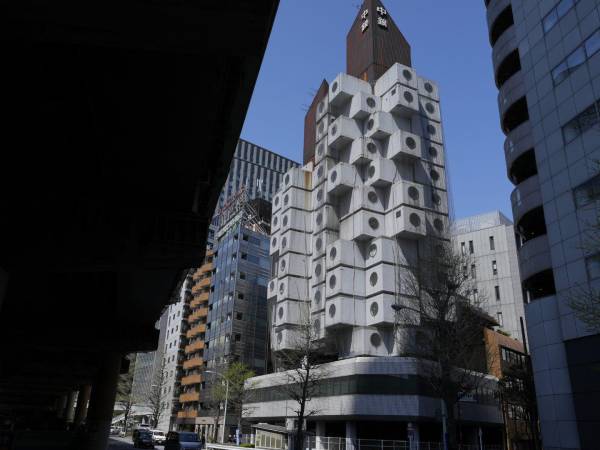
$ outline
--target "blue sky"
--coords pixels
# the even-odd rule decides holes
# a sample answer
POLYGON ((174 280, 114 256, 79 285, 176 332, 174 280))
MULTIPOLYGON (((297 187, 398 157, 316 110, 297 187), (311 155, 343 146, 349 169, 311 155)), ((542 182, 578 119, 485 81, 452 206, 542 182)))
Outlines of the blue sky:
MULTIPOLYGON (((498 209, 512 219, 509 197, 512 187, 506 177, 506 167, 503 152, 503 136, 499 126, 499 115, 497 107, 497 90, 494 83, 483 0, 468 1, 426 0, 383 0, 390 14, 411 45, 413 65, 420 75, 437 81, 440 87, 442 111, 451 187, 456 218, 498 209)), ((332 80, 339 72, 345 71, 345 41, 347 32, 358 10, 361 0, 281 0, 279 9, 242 133, 242 138, 300 162, 302 157, 304 115, 322 79, 332 80)))

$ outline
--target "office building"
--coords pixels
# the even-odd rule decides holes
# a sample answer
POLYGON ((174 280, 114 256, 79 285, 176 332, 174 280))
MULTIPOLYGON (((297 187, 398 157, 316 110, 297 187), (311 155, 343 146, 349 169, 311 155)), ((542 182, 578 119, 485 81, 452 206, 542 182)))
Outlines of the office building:
POLYGON ((596 449, 600 417, 598 402, 600 395, 600 373, 596 368, 600 362, 600 335, 580 321, 570 306, 570 299, 578 289, 585 291, 598 285, 598 249, 585 249, 587 232, 596 221, 600 180, 598 162, 600 158, 600 108, 600 6, 597 0, 485 0, 495 80, 499 91, 498 102, 501 126, 506 138, 504 148, 509 178, 516 187, 511 195, 528 332, 544 449, 596 449))
MULTIPOLYGON (((426 259, 429 242, 448 237, 448 199, 439 92, 436 83, 419 75, 411 65, 411 48, 380 1, 366 0, 361 7, 347 37, 347 73, 341 73, 329 83, 324 82, 308 112, 306 123, 315 133, 305 132, 305 166, 287 171, 278 194, 274 195, 271 228, 272 277, 268 287, 271 321, 271 345, 274 353, 297 349, 299 332, 308 320, 317 340, 327 339, 335 342, 335 352, 323 356, 331 360, 320 367, 327 375, 320 390, 310 402, 307 428, 320 436, 406 440, 410 430, 417 441, 441 441, 439 400, 424 386, 419 358, 406 356, 411 344, 396 334, 396 315, 392 307, 406 292, 397 278, 426 259)), ((295 416, 295 403, 281 394, 280 384, 287 379, 281 372, 254 378, 252 388, 256 390, 256 400, 249 403, 248 419, 254 422, 289 423, 295 416)), ((487 438, 500 440, 502 417, 496 403, 484 388, 468 403, 461 404, 461 419, 482 427, 487 438)), ((469 430, 469 440, 477 432, 469 430)))
POLYGON ((213 267, 213 251, 208 249, 203 266, 194 271, 193 276, 192 298, 189 305, 189 312, 187 316, 188 328, 186 335, 186 344, 184 348, 185 358, 180 380, 181 387, 179 400, 180 408, 177 414, 177 423, 182 426, 189 425, 191 429, 195 429, 201 397, 201 391, 203 379, 205 339, 208 311, 208 305, 213 267))
POLYGON ((511 221, 498 211, 456 220, 452 224, 451 229, 456 251, 466 255, 466 260, 470 266, 463 269, 467 275, 475 280, 476 286, 472 294, 472 300, 496 320, 501 331, 507 333, 514 339, 522 340, 521 318, 524 318, 524 312, 519 270, 518 266, 514 227, 511 221))
POLYGON ((261 198, 271 201, 281 181, 282 175, 298 163, 247 141, 239 139, 231 164, 228 176, 219 197, 217 211, 225 206, 228 200, 238 192, 244 186, 250 199, 261 198))

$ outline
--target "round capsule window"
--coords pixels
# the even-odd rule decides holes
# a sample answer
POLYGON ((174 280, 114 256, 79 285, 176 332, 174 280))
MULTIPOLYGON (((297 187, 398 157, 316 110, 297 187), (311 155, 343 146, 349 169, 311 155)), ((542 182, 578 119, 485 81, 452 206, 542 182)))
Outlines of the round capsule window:
POLYGON ((329 286, 332 290, 333 289, 336 287, 337 281, 336 277, 337 276, 333 275, 329 278, 329 286))
POLYGON ((288 216, 284 216, 283 221, 283 225, 284 227, 288 225, 288 216))
POLYGON ((319 133, 323 133, 324 129, 324 122, 322 122, 319 124, 318 131, 319 133))
POLYGON ((405 91, 403 95, 404 99, 409 103, 412 103, 414 99, 414 97, 409 91, 405 91))
POLYGON ((276 247, 277 243, 277 239, 275 236, 272 240, 272 247, 276 247))
POLYGON ((336 308, 334 304, 331 304, 329 307, 329 314, 332 319, 335 316, 336 312, 336 308))
POLYGON ((336 247, 332 247, 329 254, 331 260, 335 260, 335 259, 337 255, 337 251, 336 247))
POLYGON ((271 281, 269 285, 269 289, 272 291, 274 290, 275 286, 275 282, 273 281, 271 281))
POLYGON ((285 290, 285 284, 283 283, 281 283, 279 287, 279 292, 282 296, 284 294, 285 290))
POLYGON ((368 200, 372 203, 376 203, 378 201, 378 197, 375 191, 369 191, 367 195, 368 200))
POLYGON ((321 238, 317 238, 315 245, 317 251, 320 251, 322 248, 322 240, 321 238))
POLYGON ((412 226, 417 227, 419 227, 421 224, 421 219, 418 214, 414 213, 410 214, 409 220, 412 226))
POLYGON ((411 137, 407 137, 405 141, 408 148, 412 150, 415 149, 417 144, 416 143, 415 139, 411 137))
POLYGON ((373 333, 370 338, 370 340, 371 344, 375 347, 379 347, 381 344, 381 338, 379 334, 377 333, 373 333))
POLYGON ((425 82, 424 87, 425 89, 428 93, 432 93, 434 89, 432 84, 428 82, 425 82))
POLYGON ((320 202, 323 200, 323 190, 321 189, 320 188, 317 192, 317 201, 320 202))
POLYGON ((320 277, 322 273, 322 268, 321 264, 317 264, 315 268, 315 276, 320 277))
POLYGON ((426 102, 425 108, 428 113, 433 114, 435 111, 435 109, 432 103, 428 102, 427 104, 426 102))
POLYGON ((287 248, 287 239, 285 236, 282 240, 281 244, 283 249, 287 248))
POLYGON ((368 249, 368 253, 370 257, 374 257, 377 255, 378 249, 377 245, 375 244, 371 244, 368 249))
POLYGON ((440 177, 438 172, 436 170, 432 169, 431 168, 430 173, 431 179, 435 181, 439 180, 440 177))
POLYGON ((378 275, 376 272, 372 272, 369 278, 369 282, 372 287, 373 287, 377 284, 378 280, 378 275))
POLYGON ((273 223, 274 226, 277 226, 278 222, 278 216, 274 216, 273 223))
POLYGON ((441 203, 441 199, 440 195, 436 193, 432 193, 432 200, 435 205, 440 205, 441 203))
POLYGON ((337 171, 335 170, 333 170, 330 175, 330 182, 334 184, 337 179, 337 171))
POLYGON ((317 152, 319 156, 322 156, 324 151, 324 144, 322 143, 320 143, 318 147, 317 152))
POLYGON ((403 75, 406 80, 409 81, 412 79, 412 74, 409 70, 405 69, 403 71, 403 75))
POLYGON ((428 134, 433 136, 434 135, 436 134, 436 129, 432 124, 428 124, 427 126, 427 130, 428 134))
POLYGON ((286 194, 284 197, 284 205, 287 206, 289 202, 289 194, 286 194))
POLYGON ((274 200, 275 207, 276 206, 278 206, 279 202, 279 196, 276 196, 274 200))
POLYGON ((317 305, 320 305, 321 301, 321 292, 322 291, 318 290, 315 293, 314 300, 317 305))
POLYGON ((374 121, 373 119, 369 119, 367 123, 367 129, 370 130, 374 127, 374 121))
POLYGON ((331 129, 331 132, 332 136, 335 136, 337 132, 337 125, 333 125, 331 129))
POLYGON ((372 166, 369 166, 367 173, 368 173, 368 177, 371 178, 375 176, 376 170, 375 166, 371 165, 372 166))
POLYGON ((366 103, 369 108, 374 108, 376 105, 375 99, 371 97, 369 97, 366 99, 366 103))
POLYGON ((336 80, 332 85, 331 87, 332 93, 335 93, 337 91, 338 87, 338 83, 336 80))
POLYGON ((368 220, 368 223, 371 228, 371 229, 376 230, 379 228, 379 222, 376 218, 372 217, 368 220))
POLYGON ((366 147, 369 152, 373 154, 377 151, 377 147, 375 143, 371 142, 368 142, 366 147))
POLYGON ((408 190, 408 194, 411 199, 416 201, 417 200, 418 200, 420 196, 419 191, 415 186, 409 186, 408 190))
POLYGON ((281 344, 282 340, 282 332, 278 332, 277 335, 277 343, 280 344, 281 344))
POLYGON ((285 259, 282 259, 280 264, 280 268, 281 272, 284 272, 286 268, 286 263, 285 259))
POLYGON ((436 148, 432 146, 430 146, 428 150, 429 154, 432 158, 436 158, 438 156, 438 152, 436 148))
POLYGON ((285 184, 289 184, 290 182, 290 175, 288 174, 287 173, 284 180, 285 184))
POLYGON ((320 211, 317 215, 316 219, 316 223, 319 227, 323 222, 323 215, 320 211))
POLYGON ((320 331, 320 323, 319 319, 315 319, 313 323, 313 329, 315 334, 318 335, 319 335, 320 331))
POLYGON ((379 307, 377 302, 372 302, 370 306, 370 312, 373 317, 375 317, 378 313, 378 311, 379 307))
POLYGON ((324 170, 323 166, 320 166, 317 170, 317 175, 319 179, 322 178, 324 170))
POLYGON ((444 228, 444 225, 442 220, 438 218, 436 218, 433 223, 435 228, 438 232, 442 232, 444 228))
POLYGON ((319 113, 322 113, 325 107, 325 102, 323 101, 321 102, 320 102, 318 110, 319 110, 319 113))
POLYGON ((283 307, 279 307, 278 312, 278 316, 281 320, 282 317, 283 319, 284 311, 283 307))

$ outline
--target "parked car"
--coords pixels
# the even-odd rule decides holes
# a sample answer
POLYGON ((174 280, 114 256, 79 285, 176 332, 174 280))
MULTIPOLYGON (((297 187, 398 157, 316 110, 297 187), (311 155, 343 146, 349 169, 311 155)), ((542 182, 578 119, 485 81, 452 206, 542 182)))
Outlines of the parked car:
POLYGON ((152 433, 148 430, 144 429, 138 429, 134 430, 133 437, 133 443, 135 448, 154 448, 154 444, 153 437, 152 433))
POLYGON ((164 432, 160 430, 151 430, 152 435, 154 443, 160 445, 164 445, 166 441, 166 436, 164 432))
POLYGON ((200 449, 202 448, 200 440, 197 434, 192 432, 184 432, 171 431, 167 435, 165 450, 177 450, 196 449, 200 449))

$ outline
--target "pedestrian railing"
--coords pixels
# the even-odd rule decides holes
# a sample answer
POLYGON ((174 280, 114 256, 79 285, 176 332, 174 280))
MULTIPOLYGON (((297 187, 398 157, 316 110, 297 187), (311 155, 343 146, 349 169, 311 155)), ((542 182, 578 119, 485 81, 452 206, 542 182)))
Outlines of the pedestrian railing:
MULTIPOLYGON (((443 443, 437 442, 414 442, 399 440, 352 439, 348 438, 310 436, 305 439, 305 444, 303 450, 443 450, 443 443)), ((470 444, 462 444, 458 446, 459 450, 502 450, 502 445, 484 445, 482 446, 470 444)))

